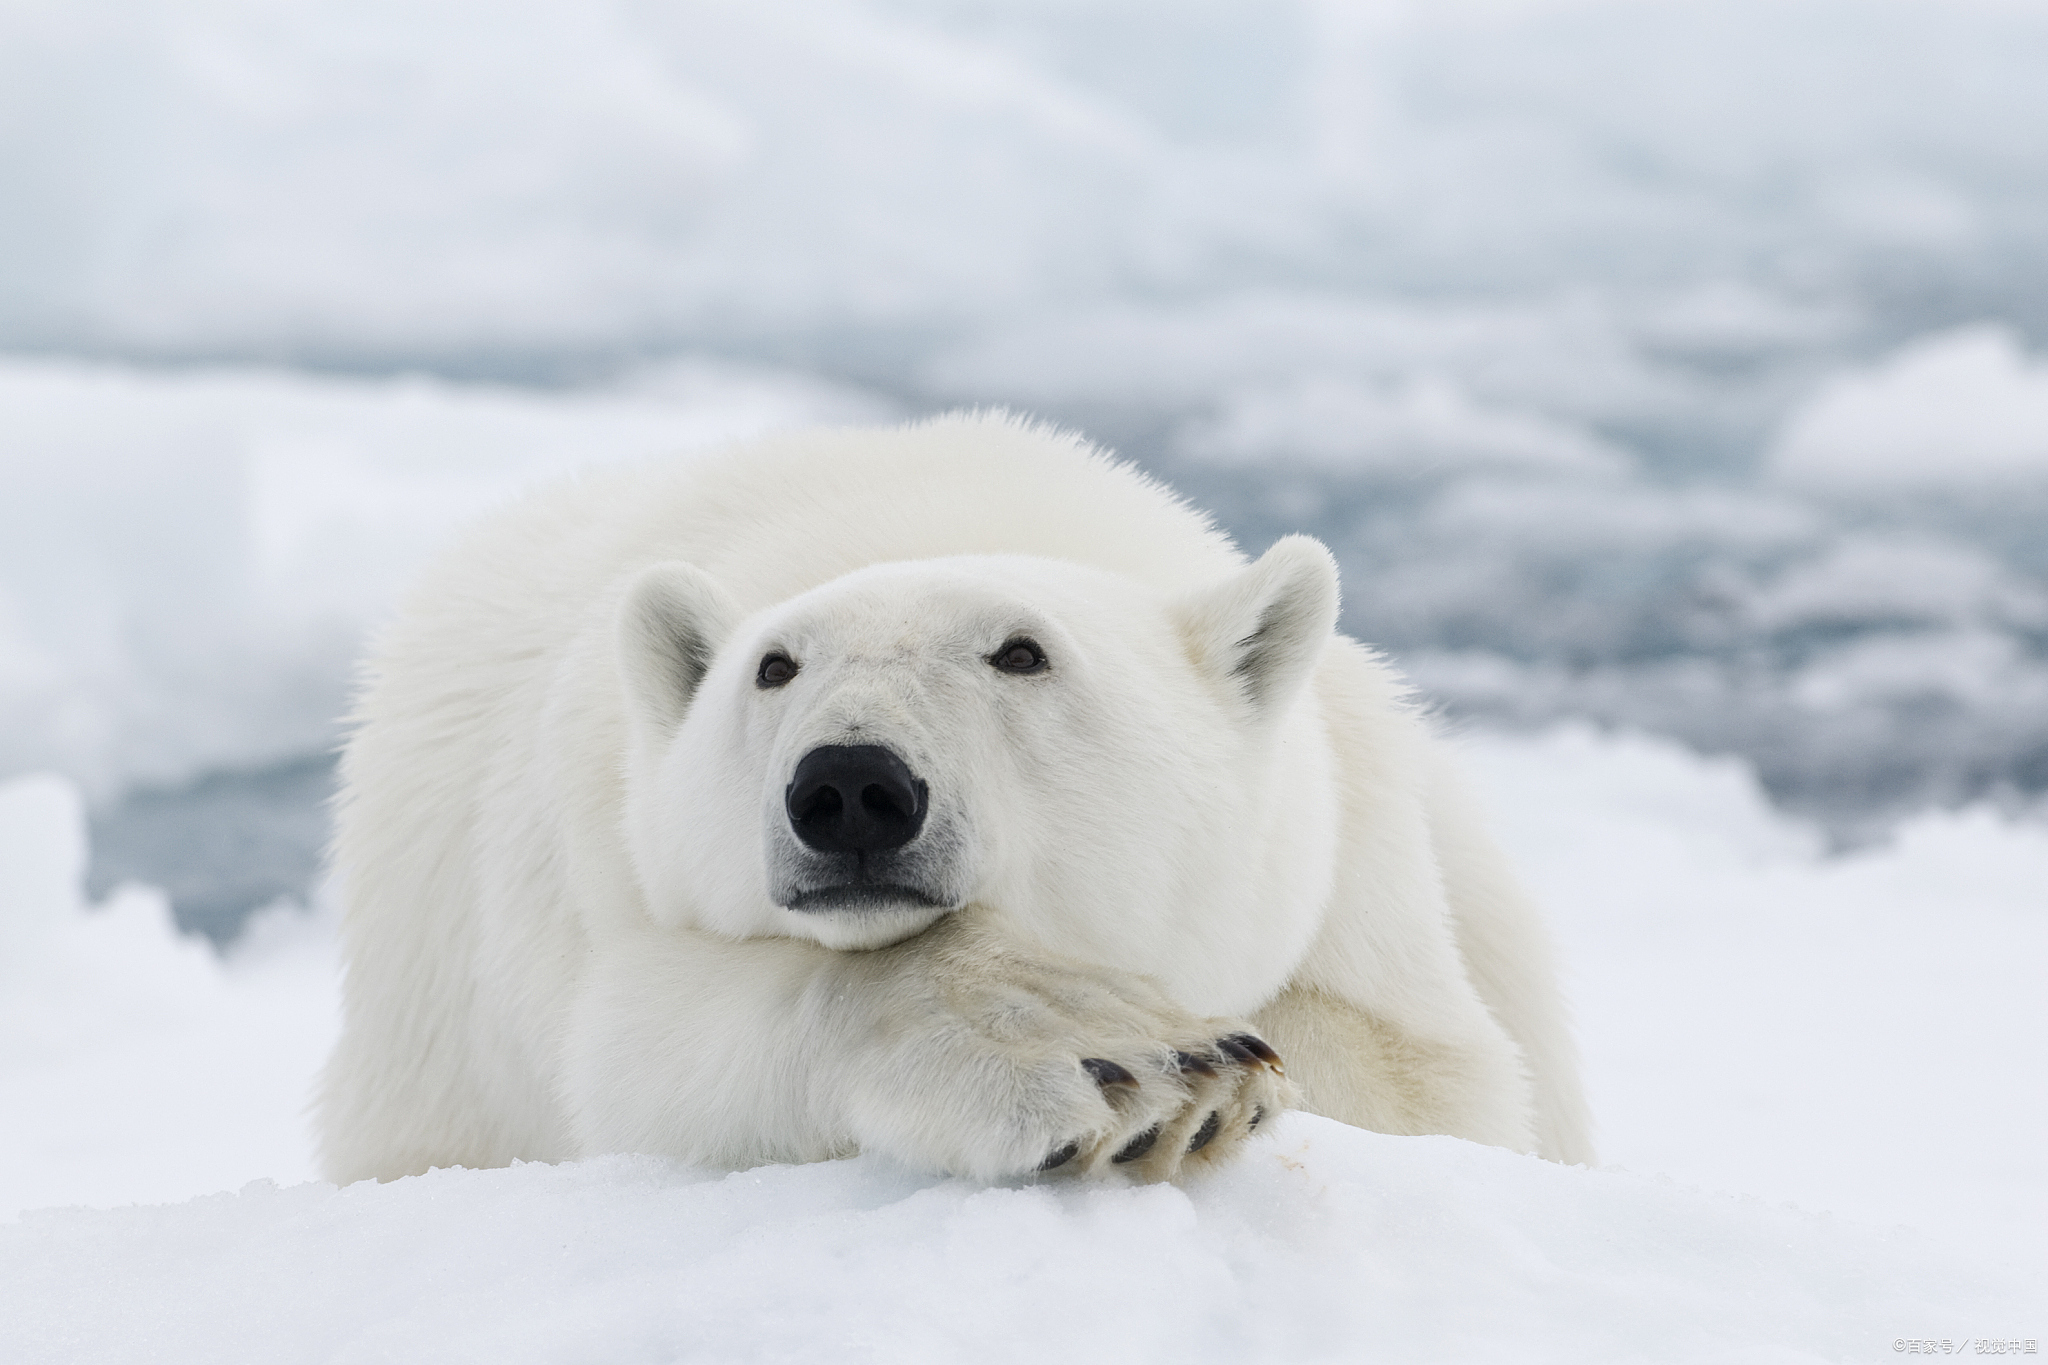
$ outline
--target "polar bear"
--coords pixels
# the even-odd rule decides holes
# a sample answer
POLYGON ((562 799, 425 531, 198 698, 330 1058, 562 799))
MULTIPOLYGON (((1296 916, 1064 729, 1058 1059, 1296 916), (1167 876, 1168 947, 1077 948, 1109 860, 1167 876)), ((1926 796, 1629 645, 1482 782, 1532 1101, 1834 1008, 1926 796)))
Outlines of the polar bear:
POLYGON ((1449 1134, 1575 1163, 1592 1158, 1572 1045, 1543 927, 1458 787, 1441 743, 1386 663, 1336 632, 1338 574, 1320 543, 1290 536, 1253 562, 1166 489, 1073 436, 996 413, 766 438, 719 456, 612 471, 533 495, 489 519, 426 576, 369 662, 343 763, 334 857, 344 891, 345 1025, 316 1102, 325 1166, 336 1181, 633 1150, 733 1168, 878 1150, 917 1167, 983 1179, 1121 1171, 1162 1180, 1227 1159, 1265 1117, 1290 1104, 1389 1134, 1449 1134))

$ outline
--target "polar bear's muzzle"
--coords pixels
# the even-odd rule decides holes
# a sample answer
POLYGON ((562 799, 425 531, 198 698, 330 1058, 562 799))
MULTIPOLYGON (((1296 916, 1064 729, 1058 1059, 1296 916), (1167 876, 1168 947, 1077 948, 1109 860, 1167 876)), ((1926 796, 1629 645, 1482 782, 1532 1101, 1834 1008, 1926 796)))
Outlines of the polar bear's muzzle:
POLYGON ((801 760, 785 793, 785 805, 793 831, 805 846, 824 853, 869 853, 897 849, 913 841, 925 822, 929 789, 891 749, 877 745, 832 745, 815 748, 801 760))
POLYGON ((900 908, 906 904, 949 909, 953 898, 943 893, 930 847, 915 847, 926 824, 930 789, 892 749, 877 745, 829 745, 813 749, 799 762, 783 799, 789 830, 801 848, 789 848, 773 870, 778 902, 791 910, 824 911, 900 908))

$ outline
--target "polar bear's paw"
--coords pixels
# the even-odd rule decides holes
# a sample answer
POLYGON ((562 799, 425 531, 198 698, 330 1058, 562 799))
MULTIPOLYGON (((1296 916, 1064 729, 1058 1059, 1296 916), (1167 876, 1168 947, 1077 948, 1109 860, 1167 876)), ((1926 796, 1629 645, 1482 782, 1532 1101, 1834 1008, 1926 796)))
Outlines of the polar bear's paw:
POLYGON ((1070 1169, 1083 1174, 1123 1168, 1144 1179, 1162 1180, 1228 1160, 1265 1119, 1289 1106, 1292 1096, 1279 1055, 1254 1033, 1221 1020, 1202 1021, 1215 1034, 1208 1042, 1152 1054, 1147 1080, 1110 1058, 1083 1058, 1078 1065, 1093 1080, 1120 1124, 1062 1144, 1037 1167, 1040 1173, 1070 1169))
POLYGON ((963 925, 941 927, 897 948, 861 957, 897 959, 890 979, 861 983, 878 991, 875 1040, 882 1054, 852 1082, 851 1113, 858 1142, 917 1164, 989 1180, 1039 1173, 1063 1178, 1119 1172, 1147 1180, 1166 1180, 1229 1160, 1263 1121, 1289 1107, 1295 1096, 1277 1052, 1240 1020, 1199 1017, 1179 1008, 1148 980, 1069 960, 1033 957, 963 925))

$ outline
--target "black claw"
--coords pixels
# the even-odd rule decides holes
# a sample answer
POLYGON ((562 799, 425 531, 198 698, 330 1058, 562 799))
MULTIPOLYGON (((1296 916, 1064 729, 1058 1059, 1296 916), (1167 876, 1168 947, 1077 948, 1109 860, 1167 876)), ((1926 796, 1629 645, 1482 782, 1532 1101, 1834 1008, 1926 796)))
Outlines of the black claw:
POLYGON ((1258 1061, 1257 1055, 1249 1048, 1238 1042, 1233 1038, 1218 1039, 1216 1045, 1223 1054, 1239 1064, 1249 1064, 1258 1061))
POLYGON ((1259 1060, 1278 1069, 1281 1060, 1279 1054, 1269 1045, 1255 1035, 1245 1033, 1232 1036, 1225 1041, 1239 1045, 1251 1053, 1259 1060))
POLYGON ((1070 1142, 1047 1157, 1036 1169, 1040 1172, 1051 1171, 1064 1165, 1078 1154, 1079 1147, 1077 1142, 1070 1142))
POLYGON ((1138 1082, 1131 1072, 1115 1062, 1100 1058, 1083 1058, 1080 1063, 1081 1067, 1090 1073, 1099 1087, 1120 1086, 1136 1086, 1138 1082))
POLYGON ((1263 1106, 1256 1106, 1248 1124, 1248 1130, 1255 1130, 1266 1116, 1266 1111, 1263 1106))
POLYGON ((1219 1134, 1222 1124, 1220 1112, 1212 1110, 1192 1138, 1186 1150, 1191 1155, 1203 1149, 1219 1134))
POLYGON ((1215 1066, 1206 1059, 1194 1054, 1177 1050, 1175 1054, 1176 1062, 1183 1073, 1191 1072, 1203 1075, 1216 1075, 1215 1066))
POLYGON ((1114 1164, 1124 1164, 1136 1161, 1147 1155, 1152 1149, 1160 1134, 1160 1127, 1156 1125, 1135 1138, 1111 1158, 1114 1164))

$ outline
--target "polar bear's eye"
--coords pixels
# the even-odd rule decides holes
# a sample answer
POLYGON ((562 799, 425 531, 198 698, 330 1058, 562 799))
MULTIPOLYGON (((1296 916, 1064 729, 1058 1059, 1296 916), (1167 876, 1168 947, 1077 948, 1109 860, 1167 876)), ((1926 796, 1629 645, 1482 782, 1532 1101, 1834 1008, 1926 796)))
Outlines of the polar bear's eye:
POLYGON ((757 674, 757 686, 763 688, 778 688, 789 682, 798 673, 798 665, 785 654, 779 651, 773 651, 763 656, 757 674))
POLYGON ((988 660, 992 665, 1003 671, 1013 673, 1035 673, 1045 668, 1047 663, 1046 656, 1036 642, 1020 636, 1007 642, 988 660))

